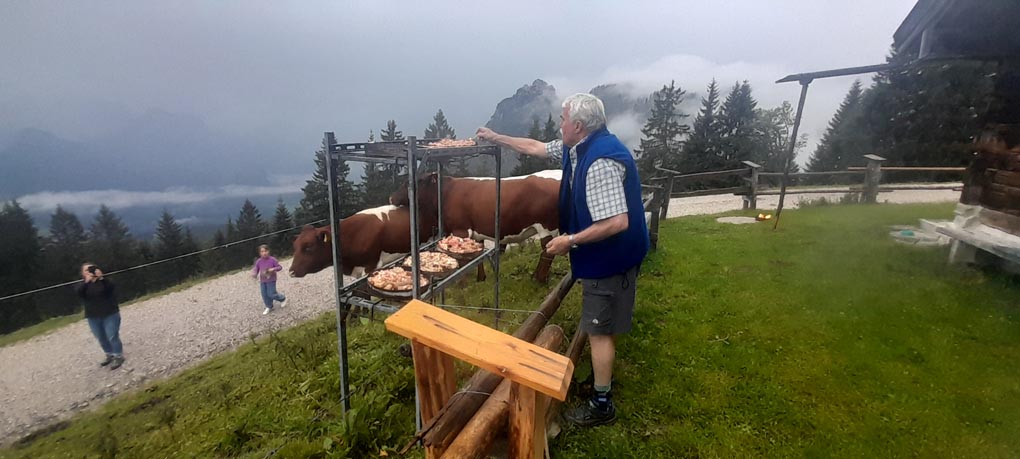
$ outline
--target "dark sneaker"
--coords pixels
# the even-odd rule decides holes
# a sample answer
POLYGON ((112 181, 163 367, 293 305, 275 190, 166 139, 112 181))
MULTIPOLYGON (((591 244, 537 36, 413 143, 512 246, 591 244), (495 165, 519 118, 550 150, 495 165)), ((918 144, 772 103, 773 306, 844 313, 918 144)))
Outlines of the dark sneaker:
POLYGON ((124 357, 115 357, 111 358, 110 368, 111 370, 115 370, 122 366, 125 360, 124 357))
POLYGON ((591 427, 613 423, 616 419, 615 405, 610 404, 607 410, 597 408, 590 400, 564 413, 564 417, 573 424, 582 427, 591 427))
POLYGON ((109 355, 106 355, 105 359, 103 361, 99 362, 99 366, 103 367, 109 365, 113 360, 113 356, 109 355))

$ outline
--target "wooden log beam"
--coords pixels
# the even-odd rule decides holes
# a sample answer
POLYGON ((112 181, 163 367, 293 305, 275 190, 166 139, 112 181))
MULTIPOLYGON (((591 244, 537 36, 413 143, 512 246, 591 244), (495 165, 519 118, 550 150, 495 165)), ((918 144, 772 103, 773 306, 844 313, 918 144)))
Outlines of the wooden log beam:
MULTIPOLYGON (((510 395, 512 382, 505 378, 459 433, 454 440, 446 450, 443 457, 451 459, 482 458, 487 454, 497 436, 507 424, 510 410, 510 395)), ((559 326, 551 325, 544 328, 533 344, 554 351, 558 350, 564 339, 564 332, 559 326)))
MULTIPOLYGON (((881 168, 883 172, 944 172, 965 173, 967 169, 966 167, 917 167, 895 166, 890 166, 888 167, 884 166, 881 168)), ((848 167, 847 170, 853 172, 859 172, 866 171, 868 167, 848 167)))
POLYGON ((671 198, 678 198, 693 197, 714 195, 727 194, 746 193, 750 190, 748 186, 742 186, 738 187, 718 188, 687 192, 672 193, 671 198))
MULTIPOLYGON (((860 175, 864 173, 863 167, 861 170, 835 171, 809 172, 804 172, 790 173, 788 177, 795 178, 827 176, 854 175, 860 175)), ((785 174, 781 172, 760 172, 758 177, 781 177, 785 174)))
MULTIPOLYGON (((503 377, 484 370, 478 370, 463 389, 464 393, 455 397, 450 403, 443 415, 423 439, 426 446, 448 446, 457 434, 485 402, 485 398, 477 393, 488 394, 495 390, 503 377)), ((555 313, 575 282, 569 272, 564 276, 556 287, 545 298, 536 313, 530 315, 514 334, 517 338, 527 341, 532 341, 555 313)))
POLYGON ((470 364, 507 377, 539 392, 562 400, 566 397, 573 365, 566 357, 540 348, 527 341, 508 335, 502 332, 419 300, 412 300, 384 321, 387 330, 413 340, 417 340, 422 344, 470 364))
POLYGON ((724 178, 734 176, 744 176, 748 173, 746 168, 737 169, 718 171, 676 175, 672 177, 674 184, 684 184, 708 180, 724 178))

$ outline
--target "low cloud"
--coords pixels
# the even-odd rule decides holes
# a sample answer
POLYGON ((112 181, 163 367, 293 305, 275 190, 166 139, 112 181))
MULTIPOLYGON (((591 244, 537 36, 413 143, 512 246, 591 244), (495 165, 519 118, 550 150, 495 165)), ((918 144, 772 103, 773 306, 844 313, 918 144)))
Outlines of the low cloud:
MULTIPOLYGON (((588 91, 596 85, 616 83, 623 89, 631 92, 631 97, 645 97, 673 80, 689 94, 682 109, 689 115, 688 124, 696 116, 700 100, 712 78, 718 82, 722 100, 736 82, 746 80, 751 84, 760 108, 776 107, 786 100, 796 105, 800 87, 794 83, 775 84, 775 81, 789 74, 823 70, 818 68, 796 69, 775 62, 751 62, 741 61, 725 63, 714 62, 696 55, 677 54, 665 56, 650 62, 640 62, 611 66, 596 74, 547 76, 543 78, 556 87, 557 93, 562 95, 588 91)), ((807 146, 798 158, 798 162, 805 162, 824 132, 826 126, 852 82, 853 76, 816 81, 810 87, 800 133, 807 135, 807 146)), ((626 116, 611 122, 610 129, 616 124, 621 138, 640 138, 640 132, 634 126, 643 126, 644 118, 638 123, 626 116)), ((867 85, 872 75, 861 75, 860 79, 867 85)), ((629 145, 636 144, 635 140, 625 141, 629 145)))
POLYGON ((199 203, 228 198, 252 198, 262 196, 287 195, 299 193, 307 177, 301 176, 282 176, 274 179, 274 185, 265 186, 228 185, 209 190, 197 190, 182 188, 171 188, 161 191, 130 191, 114 189, 77 191, 47 191, 20 196, 17 200, 27 210, 34 213, 54 211, 58 205, 75 212, 94 212, 103 204, 114 210, 142 207, 164 206, 199 203))

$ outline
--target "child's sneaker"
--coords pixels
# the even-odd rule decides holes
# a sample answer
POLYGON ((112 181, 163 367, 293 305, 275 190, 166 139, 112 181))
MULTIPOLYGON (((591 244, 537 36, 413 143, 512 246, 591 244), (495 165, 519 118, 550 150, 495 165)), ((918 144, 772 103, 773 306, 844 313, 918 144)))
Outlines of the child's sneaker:
POLYGON ((269 314, 272 308, 266 307, 263 312, 262 314, 265 315, 269 314))
POLYGON ((287 306, 288 302, 288 300, 286 299, 280 302, 280 307, 283 308, 287 306))

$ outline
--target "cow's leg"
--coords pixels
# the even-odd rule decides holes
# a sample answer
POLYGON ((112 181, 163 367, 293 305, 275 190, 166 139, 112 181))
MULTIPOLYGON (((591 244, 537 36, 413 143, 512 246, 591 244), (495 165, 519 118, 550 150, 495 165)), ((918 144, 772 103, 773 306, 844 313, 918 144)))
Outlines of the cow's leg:
POLYGON ((550 269, 555 257, 556 256, 548 253, 545 248, 548 243, 552 240, 552 236, 546 236, 541 239, 540 242, 542 249, 539 260, 534 273, 533 279, 541 283, 545 283, 548 281, 550 269))
POLYGON ((501 254, 505 253, 507 246, 507 244, 500 244, 499 246, 499 250, 500 254, 501 254))
POLYGON ((487 279, 486 275, 484 265, 483 263, 479 263, 477 271, 476 280, 478 282, 483 282, 487 279))

